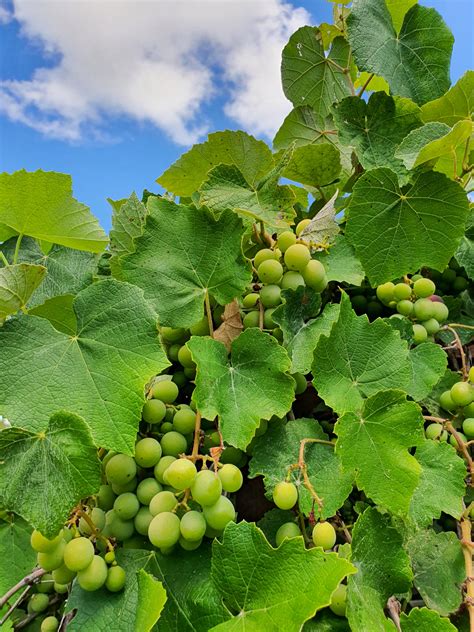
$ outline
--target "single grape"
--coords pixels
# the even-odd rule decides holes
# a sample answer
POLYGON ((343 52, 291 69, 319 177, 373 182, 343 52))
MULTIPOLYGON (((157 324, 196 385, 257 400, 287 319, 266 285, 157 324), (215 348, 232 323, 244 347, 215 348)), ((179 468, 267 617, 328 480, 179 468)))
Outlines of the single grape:
POLYGON ((116 565, 109 568, 107 572, 107 577, 105 581, 105 587, 111 592, 119 592, 124 588, 126 580, 126 573, 124 569, 120 566, 116 565))
POLYGON ((339 584, 339 585, 333 593, 331 597, 331 601, 329 606, 332 612, 336 615, 342 617, 346 616, 347 589, 347 586, 343 584, 339 584))
POLYGON ((270 329, 275 328, 276 324, 273 320, 273 314, 276 308, 269 308, 271 309, 266 309, 264 313, 264 328, 266 329, 270 329))
POLYGON ((368 302, 366 311, 368 316, 373 319, 377 318, 382 315, 383 312, 383 308, 379 301, 375 300, 370 300, 368 302))
POLYGON ((439 399, 440 407, 449 412, 453 412, 456 408, 456 405, 452 399, 450 390, 446 390, 440 395, 439 399))
POLYGON ((405 283, 397 283, 393 289, 393 294, 394 300, 398 301, 405 300, 409 299, 411 297, 412 291, 409 285, 405 283))
POLYGON ((243 297, 242 302, 243 307, 247 309, 252 308, 256 306, 260 297, 259 293, 252 292, 243 297))
POLYGON ((288 522, 281 525, 278 530, 275 537, 277 546, 278 547, 280 546, 284 539, 290 539, 296 537, 301 536, 301 531, 297 524, 293 522, 288 522))
POLYGON ((434 303, 427 298, 420 298, 415 301, 413 311, 416 318, 421 321, 426 321, 433 317, 433 307, 434 303))
POLYGON ((220 460, 221 464, 231 463, 238 466, 244 459, 246 463, 246 456, 244 452, 232 446, 227 446, 222 453, 220 460))
POLYGON ((177 343, 176 343, 167 348, 167 353, 168 357, 171 361, 176 362, 178 361, 178 354, 181 347, 181 345, 177 343))
POLYGON ((184 368, 195 368, 196 364, 193 359, 191 352, 185 344, 180 349, 178 355, 178 360, 184 368))
POLYGON ((314 545, 318 547, 322 547, 325 551, 333 548, 336 542, 336 532, 334 528, 331 523, 327 522, 317 522, 314 527, 312 534, 312 538, 314 545))
POLYGON ((30 544, 33 550, 40 553, 44 553, 52 551, 57 547, 64 537, 61 531, 58 535, 51 539, 44 537, 39 531, 35 529, 31 534, 30 540, 30 544))
POLYGON ((207 316, 203 315, 203 317, 188 329, 191 335, 200 336, 204 336, 209 335, 209 324, 207 316))
POLYGON ((45 618, 41 623, 40 632, 55 632, 58 630, 59 626, 59 621, 55 616, 51 615, 45 618))
POLYGON ((415 281, 413 285, 413 291, 416 296, 420 298, 426 298, 434 294, 436 290, 436 287, 432 280, 427 278, 422 278, 415 281))
POLYGON ((278 306, 281 302, 281 288, 277 285, 271 284, 263 287, 260 291, 260 299, 262 304, 265 308, 269 308, 278 306))
POLYGON ((170 404, 174 402, 178 396, 179 390, 176 384, 171 380, 160 380, 154 384, 151 390, 153 398, 160 400, 166 404, 170 404))
POLYGON ((301 273, 306 267, 311 258, 310 252, 307 246, 303 244, 294 244, 287 249, 284 255, 284 260, 286 265, 289 270, 296 271, 301 273))
POLYGON ((292 376, 296 383, 295 386, 295 394, 301 394, 305 392, 308 386, 306 377, 301 373, 293 373, 292 376))
POLYGON ((184 490, 190 487, 196 478, 197 472, 195 465, 190 461, 186 459, 178 459, 169 466, 166 471, 166 480, 172 487, 178 490, 184 490))
POLYGON ((296 243, 297 238, 295 234, 291 231, 285 231, 279 235, 277 241, 277 246, 283 254, 288 248, 296 243))
POLYGON ((273 250, 266 248, 259 250, 256 254, 254 258, 254 266, 257 270, 261 264, 265 261, 272 260, 277 260, 278 257, 273 250))
POLYGON ((63 563, 63 559, 65 547, 67 546, 62 538, 57 545, 53 550, 46 552, 39 552, 37 556, 38 565, 46 571, 50 572, 60 567, 63 563))
POLYGON ((103 586, 107 578, 108 572, 108 568, 104 559, 98 555, 94 555, 92 560, 86 568, 77 572, 77 581, 82 589, 88 591, 93 591, 97 590, 103 586))
POLYGON ((184 371, 176 371, 173 375, 173 380, 179 388, 181 388, 185 386, 187 382, 187 379, 185 374, 184 371))
POLYGON ((255 310, 251 311, 244 315, 242 322, 245 329, 251 327, 259 327, 259 322, 260 316, 259 311, 255 310))
POLYGON ((116 454, 107 464, 105 472, 108 482, 119 485, 125 485, 131 481, 136 476, 137 468, 135 461, 132 457, 124 454, 116 454))
POLYGON ((443 440, 443 436, 445 432, 443 428, 442 424, 436 423, 431 423, 426 427, 425 431, 425 435, 427 439, 434 440, 443 440))
POLYGON ((415 323, 412 327, 413 329, 413 338, 414 344, 418 345, 419 344, 426 341, 428 337, 428 333, 426 329, 425 329, 423 325, 415 323))
POLYGON ((444 270, 441 276, 442 279, 446 284, 451 285, 454 281, 457 275, 455 270, 448 268, 444 270))
POLYGON ((150 468, 155 466, 161 458, 162 452, 160 444, 157 440, 151 437, 147 437, 138 441, 135 445, 135 460, 138 465, 143 468, 150 468))
POLYGON ((351 297, 351 303, 354 310, 357 314, 361 314, 365 312, 367 305, 367 298, 363 295, 355 295, 351 297))
POLYGON ((426 330, 429 335, 434 335, 438 332, 440 328, 440 323, 434 318, 432 318, 427 321, 424 321, 422 324, 423 326, 426 330))
MULTIPOLYGON (((54 585, 53 587, 54 582, 53 575, 55 571, 53 571, 53 574, 47 573, 42 576, 36 586, 37 591, 41 593, 51 593, 54 589, 54 585)), ((62 568, 64 567, 59 567, 62 568)))
POLYGON ((267 420, 263 419, 259 421, 261 422, 260 423, 255 432, 255 437, 261 436, 261 435, 265 434, 266 430, 267 430, 268 424, 267 420))
POLYGON ((70 571, 77 572, 86 568, 91 562, 94 555, 94 547, 91 541, 83 536, 72 540, 65 545, 64 554, 64 564, 70 571))
POLYGON ((142 505, 148 505, 153 497, 162 490, 161 484, 154 478, 144 478, 138 485, 136 490, 136 494, 138 499, 142 505))
POLYGON ((59 568, 53 570, 52 575, 53 581, 60 584, 68 584, 76 577, 76 572, 71 570, 63 563, 59 568))
POLYGON ((167 512, 171 512, 176 506, 178 502, 175 495, 170 491, 164 490, 155 495, 150 501, 149 510, 153 517, 160 513, 167 512))
POLYGON ((182 408, 176 412, 173 419, 173 424, 174 430, 182 434, 187 434, 194 431, 196 420, 196 413, 192 409, 188 408, 182 408))
POLYGON ((283 267, 280 262, 273 259, 269 259, 262 262, 259 266, 257 271, 259 279, 263 283, 270 284, 274 284, 279 283, 282 277, 283 273, 283 267))
POLYGON ((165 481, 163 477, 164 473, 171 463, 177 459, 172 456, 163 456, 160 460, 154 469, 154 475, 157 481, 161 484, 165 484, 165 481))
POLYGON ((287 271, 283 276, 280 284, 282 289, 289 289, 296 290, 300 286, 304 286, 305 284, 303 276, 299 273, 294 271, 287 271))
POLYGON ((197 511, 189 511, 182 516, 180 524, 180 530, 183 538, 189 541, 194 541, 201 540, 204 536, 206 529, 206 521, 202 513, 197 511))
MULTIPOLYGON (((458 449, 458 443, 454 435, 450 435, 449 438, 449 443, 453 446, 458 449)), ((461 432, 457 431, 457 434, 463 443, 466 443, 468 440, 466 436, 461 432)))
POLYGON ((409 316, 412 314, 414 305, 411 301, 407 300, 401 300, 397 303, 396 308, 398 313, 404 316, 409 316))
POLYGON ((464 432, 466 436, 470 438, 470 439, 474 437, 474 419, 473 417, 469 417, 465 419, 464 420, 462 426, 464 432))
POLYGON ((47 594, 41 593, 36 593, 31 596, 28 602, 28 612, 33 613, 40 613, 44 611, 48 608, 49 602, 49 598, 47 594))
POLYGON ((154 517, 147 506, 142 506, 137 513, 134 518, 134 525, 135 529, 140 535, 147 536, 148 532, 149 525, 154 517))
POLYGON ((473 384, 474 384, 474 366, 473 366, 469 369, 468 378, 470 383, 473 384))
POLYGON ((172 546, 178 542, 180 535, 180 521, 176 514, 169 512, 163 512, 155 515, 149 526, 148 535, 150 542, 156 547, 168 547, 172 546))
POLYGON ((453 293, 458 294, 462 292, 468 287, 468 283, 467 279, 461 276, 456 276, 456 277, 452 284, 453 293))
POLYGON ((203 512, 206 522, 212 529, 223 530, 229 522, 235 520, 235 510, 231 501, 226 496, 220 496, 216 503, 209 506, 207 505, 203 507, 203 512))
POLYGON ((107 513, 107 518, 106 533, 120 541, 125 541, 133 535, 134 531, 134 525, 133 520, 122 520, 114 510, 112 510, 107 513))
POLYGON ((159 423, 163 420, 166 414, 166 405, 161 400, 155 399, 148 399, 145 403, 142 409, 142 417, 144 421, 150 424, 154 424, 159 423))
POLYGON ((161 327, 160 332, 163 338, 167 342, 174 343, 180 341, 185 337, 186 331, 181 328, 161 327))
POLYGON ((299 236, 304 229, 310 224, 312 220, 309 218, 305 218, 298 223, 295 229, 296 236, 299 236))
POLYGON ((71 528, 65 526, 62 530, 62 532, 63 538, 66 543, 73 539, 75 535, 75 530, 72 526, 71 528))
POLYGON ((200 546, 202 542, 202 538, 198 540, 187 540, 182 536, 181 535, 178 542, 183 550, 190 551, 196 550, 200 546))
POLYGON ((209 526, 209 524, 207 524, 205 535, 205 537, 210 538, 208 539, 213 539, 222 535, 223 530, 219 529, 214 529, 209 526))
POLYGON ((172 456, 176 457, 180 454, 185 452, 187 448, 187 442, 185 437, 181 434, 175 431, 172 431, 165 434, 160 441, 163 455, 168 456, 172 456))
POLYGON ((296 487, 293 483, 285 481, 280 481, 275 487, 273 491, 273 500, 277 507, 281 509, 287 510, 292 508, 296 503, 298 499, 298 491, 296 487))
POLYGON ((112 483, 112 489, 116 496, 128 492, 134 492, 137 486, 138 482, 137 476, 124 485, 120 485, 112 483))
POLYGON ((160 427, 160 429, 161 433, 165 434, 172 431, 174 428, 172 422, 164 422, 160 427))
POLYGON ((220 479, 216 473, 210 470, 201 470, 197 475, 191 487, 191 493, 194 500, 202 506, 207 506, 215 504, 218 500, 222 492, 222 484, 220 479))
POLYGON ((465 382, 456 382, 451 388, 450 392, 452 400, 457 407, 466 406, 470 404, 473 400, 474 394, 474 389, 469 383, 465 382))
POLYGON ((326 282, 326 272, 324 266, 319 260, 311 259, 302 270, 301 273, 307 286, 308 286, 318 291, 321 286, 323 282, 326 282))
POLYGON ((60 583, 55 583, 54 586, 54 592, 58 594, 63 594, 67 593, 69 589, 68 585, 58 584, 60 583))
MULTIPOLYGON (((467 406, 464 407, 463 412, 465 417, 474 417, 474 402, 473 402, 467 406)), ((221 461, 222 463, 222 458, 221 461)))
POLYGON ((105 511, 110 510, 113 506, 114 501, 116 496, 113 491, 111 486, 107 484, 100 485, 99 491, 97 495, 97 502, 99 507, 105 511))
POLYGON ((387 282, 377 287, 376 294, 379 299, 382 303, 387 304, 394 299, 394 292, 395 286, 393 282, 387 282))
POLYGON ((130 492, 119 495, 116 499, 114 503, 114 510, 121 520, 131 520, 137 513, 140 507, 139 501, 136 495, 130 492))
POLYGON ((222 485, 222 489, 227 492, 232 493, 238 491, 242 486, 243 482, 243 478, 242 473, 239 468, 232 464, 228 463, 219 468, 218 475, 222 485))

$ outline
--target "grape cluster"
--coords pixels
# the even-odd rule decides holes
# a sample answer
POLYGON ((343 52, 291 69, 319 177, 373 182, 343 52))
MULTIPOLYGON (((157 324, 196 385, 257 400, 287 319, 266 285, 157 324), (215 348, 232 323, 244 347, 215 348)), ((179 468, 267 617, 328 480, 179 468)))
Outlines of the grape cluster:
POLYGON ((425 273, 437 286, 442 293, 446 295, 456 296, 468 288, 469 283, 465 269, 459 266, 459 264, 453 258, 450 262, 448 267, 442 272, 432 269, 427 269, 425 273))
MULTIPOLYGON (((474 439, 474 367, 470 367, 468 381, 457 381, 449 390, 443 391, 439 397, 439 404, 442 409, 455 416, 453 422, 459 436, 463 442, 474 439)), ((425 436, 430 439, 444 441, 448 441, 448 432, 444 429, 442 423, 434 422, 428 425, 425 429, 425 436)), ((452 445, 457 446, 457 442, 454 436, 450 436, 449 440, 452 445)))
POLYGON ((402 282, 398 283, 388 282, 377 287, 377 297, 387 306, 395 309, 400 315, 413 319, 413 339, 415 344, 419 344, 430 339, 440 330, 442 323, 447 320, 449 313, 448 309, 441 298, 435 294, 436 287, 432 280, 415 274, 409 282, 402 282))

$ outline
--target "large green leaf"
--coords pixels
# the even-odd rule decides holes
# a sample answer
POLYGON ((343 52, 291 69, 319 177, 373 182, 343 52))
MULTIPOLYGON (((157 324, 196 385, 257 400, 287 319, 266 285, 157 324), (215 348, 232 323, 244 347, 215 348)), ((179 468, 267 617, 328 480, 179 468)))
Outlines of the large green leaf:
POLYGON ((312 144, 299 147, 295 149, 288 164, 283 172, 283 176, 307 186, 312 187, 321 187, 333 183, 337 178, 341 170, 339 151, 333 145, 327 144, 312 144))
POLYGON ((399 334, 379 318, 371 324, 365 315, 358 317, 353 310, 347 294, 342 293, 340 313, 328 336, 320 336, 314 355, 312 368, 313 382, 319 394, 330 407, 340 414, 349 411, 358 411, 362 406, 364 398, 386 389, 394 388, 407 389, 411 381, 412 371, 406 342, 401 340, 399 334))
POLYGON ((0 465, 0 505, 23 517, 46 536, 51 538, 60 530, 67 518, 70 511, 79 500, 98 491, 101 481, 101 467, 89 429, 82 418, 73 414, 62 411, 52 415, 46 430, 36 433, 18 428, 10 428, 0 431, 0 451, 2 458, 0 465))
POLYGON ((0 221, 18 233, 73 248, 95 252, 102 252, 107 244, 107 237, 88 208, 73 198, 71 176, 52 172, 35 171, 30 173, 22 170, 12 174, 0 173, 0 221))
POLYGON ((217 220, 208 210, 186 207, 162 198, 151 198, 148 203, 149 212, 144 233, 135 240, 136 251, 122 258, 122 272, 125 279, 143 289, 146 297, 153 305, 158 313, 160 324, 175 327, 188 327, 202 318, 205 298, 207 293, 224 306, 242 292, 251 279, 249 265, 241 254, 242 222, 232 211, 223 212, 217 220))
POLYGON ((112 255, 110 263, 113 272, 116 276, 120 276, 120 257, 135 251, 134 240, 143 233, 147 211, 145 206, 133 192, 127 201, 115 208, 112 217, 112 228, 110 232, 110 248, 112 255))
POLYGON ((0 412, 16 425, 34 432, 44 430, 51 414, 59 408, 67 409, 82 416, 90 426, 97 445, 133 454, 137 430, 144 401, 144 387, 149 379, 166 368, 169 364, 159 341, 156 326, 156 316, 138 288, 111 279, 98 282, 81 291, 74 300, 74 309, 77 320, 77 330, 73 336, 58 331, 44 318, 33 316, 22 316, 8 321, 0 330, 0 377, 2 384, 0 399, 0 412))
POLYGON ((30 537, 32 529, 27 522, 18 516, 11 514, 4 520, 0 520, 0 558, 2 562, 0 566, 0 594, 2 595, 31 571, 36 564, 36 554, 30 546, 30 537))
POLYGON ((406 180, 408 175, 406 170, 400 159, 394 156, 396 148, 409 132, 421 125, 420 108, 408 99, 400 97, 392 97, 383 92, 376 92, 371 95, 368 103, 357 97, 348 97, 334 106, 334 120, 339 132, 339 139, 345 145, 356 148, 359 161, 366 170, 378 167, 389 167, 398 174, 401 179, 406 180))
POLYGON ((400 623, 402 632, 457 632, 457 628, 446 618, 442 618, 435 612, 426 608, 413 608, 407 616, 404 612, 400 614, 400 623))
POLYGON ((285 149, 289 147, 293 144, 298 147, 310 144, 329 143, 338 148, 337 130, 330 116, 324 117, 316 113, 314 109, 307 105, 303 105, 294 108, 287 116, 275 136, 273 143, 275 150, 285 149))
POLYGON ((352 552, 351 560, 357 569, 357 573, 348 579, 348 594, 347 615, 352 632, 366 632, 370 631, 395 632, 396 628, 392 622, 386 619, 384 611, 388 598, 394 594, 407 592, 411 588, 412 574, 408 557, 402 547, 402 538, 396 529, 391 526, 389 515, 382 515, 374 508, 368 508, 358 519, 353 530, 352 552))
POLYGON ((43 280, 46 273, 46 268, 39 265, 33 265, 21 263, 0 268, 0 323, 8 316, 14 314, 20 310, 25 308, 28 301, 33 293, 43 280))
POLYGON ((157 580, 143 569, 139 569, 138 574, 138 600, 135 623, 135 632, 150 632, 160 617, 162 611, 167 599, 167 595, 162 583, 157 580))
POLYGON ((444 94, 449 87, 449 65, 454 38, 439 14, 436 10, 418 5, 413 6, 406 14, 398 36, 395 30, 390 13, 385 3, 378 0, 354 0, 347 22, 349 40, 356 64, 360 70, 380 75, 388 81, 392 93, 410 98, 421 105, 444 94))
POLYGON ((50 321, 54 328, 71 336, 74 336, 77 328, 77 319, 74 310, 74 296, 70 294, 66 294, 60 296, 54 297, 37 306, 28 310, 29 315, 39 316, 50 321))
POLYGON ((197 365, 196 387, 194 391, 193 398, 200 412, 208 419, 219 417, 223 437, 226 442, 244 450, 253 437, 262 419, 270 419, 272 415, 282 416, 288 412, 294 399, 294 380, 287 373, 290 369, 290 361, 286 352, 273 337, 255 328, 251 328, 246 330, 232 342, 230 358, 225 347, 222 343, 207 337, 192 337, 187 344, 197 365))
POLYGON ((455 252, 463 233, 468 210, 468 200, 461 186, 439 173, 431 172, 415 174, 412 185, 400 189, 396 174, 389 169, 379 168, 365 173, 354 187, 348 209, 346 236, 354 247, 372 285, 376 285, 408 273, 417 271, 422 266, 428 266, 443 271, 455 252))
POLYGON ((355 469, 356 482, 359 488, 377 503, 394 513, 403 514, 408 511, 413 493, 420 479, 421 466, 410 453, 410 449, 424 442, 423 419, 420 408, 416 403, 406 400, 406 395, 402 391, 390 390, 380 392, 367 399, 360 414, 349 412, 340 417, 335 427, 337 436, 336 451, 346 469, 355 469))
POLYGON ((442 512, 450 515, 459 520, 463 510, 463 498, 465 491, 465 482, 466 470, 463 460, 452 446, 438 441, 425 440, 416 450, 415 457, 421 466, 421 473, 418 485, 414 492, 410 506, 410 516, 418 526, 430 526, 433 519, 438 519, 442 512))
POLYGON ((321 548, 306 549, 302 537, 284 541, 276 551, 271 547, 260 530, 255 525, 242 522, 238 524, 231 523, 225 530, 222 543, 213 541, 212 576, 215 586, 222 596, 223 602, 232 615, 231 619, 212 628, 212 632, 261 632, 265 630, 284 630, 288 632, 298 632, 305 621, 311 618, 317 610, 329 605, 331 595, 343 578, 354 572, 353 566, 347 561, 332 553, 324 553, 321 548))
POLYGON ((427 397, 433 388, 443 376, 447 367, 447 355, 440 346, 430 342, 426 342, 415 347, 410 350, 409 358, 412 365, 412 378, 411 383, 407 390, 412 397, 417 401, 422 400, 427 397))
POLYGON ((332 245, 340 230, 340 225, 336 220, 337 210, 335 205, 338 195, 337 189, 334 194, 315 215, 299 234, 299 239, 307 244, 314 254, 322 245, 327 246, 332 245))
POLYGON ((365 276, 365 274, 361 264, 355 253, 355 251, 344 235, 340 234, 335 236, 334 241, 330 246, 328 251, 320 251, 313 254, 313 258, 318 259, 324 266, 326 270, 326 276, 329 281, 337 281, 357 285, 361 284, 365 276))
POLYGON ((189 196, 200 188, 201 184, 205 181, 210 170, 220 164, 233 165, 241 172, 248 183, 253 187, 273 166, 273 159, 271 151, 265 143, 242 131, 227 131, 210 134, 206 142, 195 145, 160 176, 156 181, 166 189, 176 195, 189 196))
MULTIPOLYGON (((303 439, 329 440, 315 419, 298 419, 284 424, 272 423, 265 434, 257 438, 253 445, 252 456, 250 463, 250 477, 263 475, 267 494, 271 498, 275 485, 286 478, 289 466, 298 463, 300 444, 303 439)), ((316 492, 323 503, 321 517, 325 519, 332 517, 345 501, 352 489, 353 475, 350 469, 343 471, 341 463, 334 451, 334 446, 308 442, 305 447, 304 456, 309 478, 316 492)), ((304 485, 302 473, 299 469, 293 469, 290 479, 298 486, 298 498, 299 508, 306 516, 313 510, 318 514, 318 507, 314 504, 311 494, 304 485)))
POLYGON ((296 106, 312 106, 318 116, 324 117, 328 115, 333 103, 351 94, 351 86, 349 72, 350 60, 350 49, 344 38, 340 37, 335 38, 328 55, 325 54, 320 31, 317 27, 304 26, 294 33, 283 50, 281 67, 283 91, 288 99, 296 106))
POLYGON ((410 8, 415 4, 416 4, 417 0, 385 0, 386 4, 391 16, 393 25, 397 33, 400 31, 405 15, 410 8))
POLYGON ((474 70, 468 70, 443 96, 427 103, 422 107, 422 117, 425 122, 438 121, 451 126, 462 120, 471 120, 472 113, 474 108, 474 70))
POLYGON ((457 610, 462 601, 461 585, 465 578, 465 568, 462 547, 455 533, 451 532, 435 533, 432 529, 418 531, 409 538, 406 547, 411 560, 414 574, 414 584, 428 607, 445 616, 457 610))

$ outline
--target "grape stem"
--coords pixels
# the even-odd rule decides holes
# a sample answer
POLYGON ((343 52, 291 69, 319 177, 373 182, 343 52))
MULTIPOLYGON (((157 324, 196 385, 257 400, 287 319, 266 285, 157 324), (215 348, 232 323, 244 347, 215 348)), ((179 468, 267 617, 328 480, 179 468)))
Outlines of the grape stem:
POLYGON ((371 73, 368 78, 363 85, 360 90, 357 94, 357 97, 361 98, 366 89, 373 78, 374 77, 374 73, 371 73))
POLYGON ((298 462, 289 466, 287 477, 288 479, 292 471, 299 469, 303 477, 303 481, 306 488, 307 488, 315 502, 318 504, 319 512, 321 512, 323 507, 323 502, 315 490, 309 478, 307 471, 307 465, 304 458, 304 452, 305 448, 308 443, 319 443, 324 445, 328 445, 334 448, 334 444, 332 442, 324 440, 312 438, 304 438, 300 443, 298 462))
POLYGON ((114 551, 114 548, 110 540, 101 534, 94 524, 89 515, 80 508, 77 515, 85 521, 91 530, 92 536, 96 539, 100 539, 106 544, 108 551, 114 551))
MULTIPOLYGON (((458 334, 454 327, 463 327, 465 326, 455 323, 448 325, 444 326, 443 329, 450 331, 453 335, 455 339, 455 343, 459 352, 461 359, 462 372, 464 381, 468 380, 468 371, 467 367, 466 358, 463 347, 462 343, 458 334)), ((474 329, 474 327, 469 327, 468 325, 468 329, 474 329)))
POLYGON ((342 518, 339 514, 336 514, 336 520, 338 524, 340 529, 343 533, 346 540, 349 544, 352 542, 352 537, 345 523, 342 518))
POLYGON ((16 592, 25 586, 30 586, 43 576, 47 572, 41 568, 35 568, 31 573, 27 575, 23 578, 15 585, 6 592, 0 599, 0 610, 16 592))
POLYGON ((13 612, 23 600, 27 595, 31 588, 31 585, 28 585, 20 595, 16 601, 11 605, 5 614, 0 621, 0 627, 4 625, 4 624, 13 612))
POLYGON ((461 541, 465 564, 466 576, 466 580, 465 584, 466 588, 466 592, 465 603, 469 614, 470 624, 470 629, 474 631, 474 581, 472 557, 471 527, 471 523, 468 512, 471 506, 469 506, 463 513, 460 523, 461 535, 461 541))
POLYGON ((264 309, 263 305, 261 301, 259 301, 259 327, 261 331, 263 330, 264 326, 264 309))
POLYGON ((210 335, 212 338, 214 334, 213 320, 212 316, 212 312, 210 304, 209 294, 207 290, 206 289, 205 298, 205 308, 207 316, 210 335))

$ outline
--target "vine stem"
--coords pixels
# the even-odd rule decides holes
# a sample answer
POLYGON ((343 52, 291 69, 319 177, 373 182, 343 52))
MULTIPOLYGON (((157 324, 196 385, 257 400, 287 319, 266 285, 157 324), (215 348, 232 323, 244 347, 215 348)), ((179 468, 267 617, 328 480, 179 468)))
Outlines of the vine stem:
POLYGON ((373 78, 374 77, 374 73, 371 73, 368 78, 359 91, 356 96, 360 98, 361 98, 366 89, 373 78))
POLYGON ((472 557, 472 553, 471 549, 472 545, 471 538, 471 522, 465 511, 460 521, 461 535, 462 537, 461 542, 463 551, 466 574, 466 594, 465 603, 469 614, 470 624, 470 629, 474 631, 474 581, 472 557))
POLYGON ((448 327, 451 328, 462 328, 474 331, 474 326, 469 325, 460 323, 450 323, 448 327))
POLYGON ((17 238, 16 244, 13 257, 13 264, 16 264, 17 262, 18 257, 21 243, 22 241, 23 235, 24 234, 20 233, 17 238))
POLYGON ((199 452, 200 437, 201 429, 201 421, 202 417, 200 412, 196 410, 196 416, 194 432, 194 437, 192 451, 192 456, 195 461, 197 457, 199 452))
POLYGON ((0 610, 5 605, 14 594, 24 586, 30 586, 34 583, 47 572, 41 568, 37 568, 23 578, 16 584, 5 593, 0 599, 0 610))
POLYGON ((259 299, 259 327, 261 331, 263 331, 264 325, 264 308, 262 303, 259 299))
POLYGON ((31 585, 27 585, 25 589, 18 598, 10 607, 0 621, 0 628, 4 624, 13 612, 23 600, 31 589, 31 585))
MULTIPOLYGON (((466 358, 461 340, 460 339, 459 335, 452 325, 459 326, 459 325, 455 323, 445 326, 445 329, 451 332, 455 339, 455 343, 460 354, 461 358, 461 362, 463 378, 466 381, 468 377, 468 371, 467 367, 466 358)), ((471 329, 471 327, 467 328, 471 329)))
MULTIPOLYGON (((42 613, 37 612, 33 612, 15 625, 15 630, 19 630, 25 627, 32 621, 42 613)), ((56 595, 50 599, 48 607, 57 603, 61 600, 59 595, 56 595)))
POLYGON ((0 258, 6 267, 8 267, 10 265, 6 257, 2 251, 0 249, 0 258))
POLYGON ((207 316, 210 335, 212 338, 214 335, 214 330, 213 323, 212 312, 210 304, 209 294, 207 290, 206 289, 205 298, 205 308, 207 316))
POLYGON ((103 541, 106 545, 109 551, 113 551, 114 548, 109 539, 102 535, 93 522, 89 515, 80 508, 77 515, 85 521, 91 530, 91 534, 95 539, 99 539, 103 541))
POLYGON ((307 465, 304 458, 304 452, 305 448, 308 443, 319 443, 325 445, 329 445, 334 448, 334 444, 332 442, 324 440, 312 438, 304 438, 300 443, 298 462, 289 466, 288 471, 288 477, 293 470, 299 469, 303 477, 303 481, 305 486, 308 490, 314 500, 318 505, 319 511, 321 511, 323 507, 323 502, 312 485, 307 472, 307 465))

